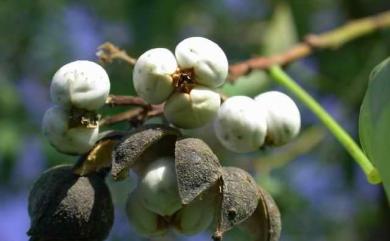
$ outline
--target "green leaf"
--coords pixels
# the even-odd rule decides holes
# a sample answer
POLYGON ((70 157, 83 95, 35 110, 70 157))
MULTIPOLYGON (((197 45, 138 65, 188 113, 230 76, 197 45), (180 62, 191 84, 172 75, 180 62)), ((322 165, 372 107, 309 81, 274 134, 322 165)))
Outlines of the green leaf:
POLYGON ((263 54, 268 55, 278 54, 285 51, 297 42, 297 34, 295 26, 294 21, 290 7, 286 3, 281 3, 276 6, 272 17, 266 31, 265 32, 263 42, 263 54))
POLYGON ((388 200, 390 200, 390 117, 390 57, 374 68, 371 74, 366 93, 361 107, 359 119, 359 134, 362 146, 364 150, 369 158, 377 168, 380 174, 387 194, 388 200))

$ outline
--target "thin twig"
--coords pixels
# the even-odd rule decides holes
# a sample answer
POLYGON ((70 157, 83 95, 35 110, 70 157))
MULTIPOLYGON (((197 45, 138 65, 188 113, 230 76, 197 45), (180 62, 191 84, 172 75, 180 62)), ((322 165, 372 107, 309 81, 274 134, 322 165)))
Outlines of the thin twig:
POLYGON ((164 105, 162 104, 158 105, 152 105, 152 107, 147 113, 147 117, 150 118, 162 115, 164 110, 164 105))
POLYGON ((312 54, 316 49, 335 49, 340 47, 346 43, 380 29, 390 28, 390 10, 376 15, 352 21, 336 29, 318 35, 312 34, 308 35, 305 39, 305 41, 297 44, 290 49, 283 53, 265 57, 255 57, 229 66, 229 77, 232 81, 242 75, 244 75, 255 69, 267 69, 273 65, 285 65, 296 60, 303 58, 312 54))
POLYGON ((140 97, 134 96, 123 96, 111 95, 107 97, 106 103, 107 105, 112 106, 116 106, 131 105, 145 107, 149 105, 149 104, 145 102, 145 100, 140 97))
POLYGON ((121 96, 111 95, 106 99, 106 104, 112 107, 117 106, 136 106, 139 108, 134 108, 120 113, 113 116, 109 116, 104 118, 100 121, 99 126, 110 125, 121 122, 128 121, 133 125, 136 126, 143 123, 147 118, 149 118, 163 114, 163 105, 152 105, 148 104, 145 100, 140 97, 132 96, 121 96))
POLYGON ((98 51, 96 54, 100 61, 104 63, 111 63, 114 59, 122 60, 126 62, 130 65, 134 65, 136 63, 136 59, 130 56, 123 50, 119 48, 113 44, 109 42, 106 42, 98 47, 98 51))
POLYGON ((105 126, 127 121, 132 122, 136 125, 142 123, 147 119, 154 117, 159 116, 163 114, 163 106, 162 104, 160 105, 149 105, 144 107, 140 107, 134 108, 124 112, 111 116, 106 117, 102 119, 99 123, 99 126, 105 126))
POLYGON ((129 110, 115 115, 106 117, 102 119, 99 123, 99 126, 105 126, 110 125, 121 122, 127 121, 137 116, 142 113, 143 109, 144 108, 135 108, 130 110, 129 110))

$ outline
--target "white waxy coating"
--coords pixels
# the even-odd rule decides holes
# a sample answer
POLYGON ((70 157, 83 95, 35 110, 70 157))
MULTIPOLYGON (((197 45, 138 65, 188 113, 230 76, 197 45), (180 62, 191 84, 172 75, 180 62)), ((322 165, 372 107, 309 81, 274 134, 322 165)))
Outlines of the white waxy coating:
POLYGON ((67 64, 61 67, 54 75, 51 83, 50 92, 51 98, 54 103, 62 106, 68 108, 72 106, 79 108, 93 111, 103 106, 110 91, 110 83, 109 78, 105 70, 99 65, 93 62, 84 60, 79 60, 67 64))
POLYGON ((174 226, 179 233, 187 235, 193 235, 203 231, 207 229, 211 224, 215 215, 215 206, 216 200, 213 198, 205 197, 202 199, 197 199, 185 206, 176 213, 174 217, 174 226))
POLYGON ((165 104, 164 110, 164 114, 168 121, 178 127, 188 129, 200 127, 204 125, 213 120, 217 113, 221 103, 220 95, 214 91, 204 87, 199 86, 194 88, 188 93, 175 93, 169 98, 165 104))
POLYGON ((178 191, 177 180, 176 175, 174 157, 163 157, 152 162, 149 167, 141 181, 139 186, 140 194, 140 198, 143 205, 148 209, 153 212, 162 216, 169 216, 171 215, 181 208, 181 202, 178 191))
POLYGON ((180 42, 175 49, 175 53, 179 67, 182 69, 186 69, 193 68, 195 75, 195 82, 199 84, 214 88, 222 85, 225 81, 228 74, 228 60, 223 50, 215 43, 203 37, 191 37, 180 42))
POLYGON ((242 153, 254 151, 260 148, 264 143, 266 135, 267 127, 265 116, 266 115, 265 110, 258 105, 256 103, 253 99, 245 96, 235 96, 227 99, 222 105, 218 112, 214 125, 215 132, 217 137, 223 146, 228 149, 235 152, 242 153))
POLYGON ((158 104, 164 102, 174 90, 173 80, 171 75, 177 70, 177 63, 175 57, 172 52, 164 48, 157 48, 146 51, 139 57, 134 67, 133 74, 133 79, 134 87, 138 95, 144 99, 149 103, 154 104, 158 104))
POLYGON ((151 211, 145 208, 141 203, 138 190, 134 191, 136 192, 131 193, 127 201, 126 207, 126 211, 128 219, 131 224, 135 230, 137 234, 148 237, 163 236, 168 230, 168 226, 161 225, 161 221, 162 217, 151 211))
POLYGON ((281 92, 277 91, 271 91, 260 94, 254 100, 268 110, 266 116, 267 122, 267 144, 278 145, 282 145, 288 142, 293 138, 298 135, 300 129, 301 121, 300 113, 298 108, 293 100, 287 95, 281 92))
POLYGON ((42 123, 42 129, 43 133, 48 139, 50 143, 54 148, 60 152, 68 154, 76 155, 83 154, 89 151, 97 141, 98 137, 99 128, 97 127, 93 128, 79 127, 69 129, 68 122, 69 117, 66 111, 62 107, 58 106, 54 106, 46 111, 43 118, 42 123))

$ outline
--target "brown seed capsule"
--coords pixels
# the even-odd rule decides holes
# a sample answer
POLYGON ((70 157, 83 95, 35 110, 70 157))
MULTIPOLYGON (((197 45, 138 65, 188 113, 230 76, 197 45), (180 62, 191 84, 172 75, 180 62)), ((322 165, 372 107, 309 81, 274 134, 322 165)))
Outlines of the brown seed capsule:
POLYGON ((221 240, 224 232, 225 232, 249 218, 254 212, 258 206, 259 194, 256 183, 250 175, 245 171, 241 169, 233 167, 223 167, 221 194, 221 198, 220 215, 217 226, 217 230, 213 236, 214 240, 221 240))
POLYGON ((43 173, 40 178, 36 181, 29 195, 29 201, 28 210, 31 220, 31 226, 28 232, 31 241, 101 241, 106 238, 112 226, 114 214, 112 202, 110 193, 104 181, 104 175, 95 173, 84 177, 80 177, 72 172, 72 167, 67 165, 62 165, 50 169, 43 173))
POLYGON ((270 194, 260 187, 258 186, 259 191, 260 195, 260 200, 256 210, 251 217, 241 224, 239 227, 247 233, 254 237, 254 241, 275 241, 279 240, 281 231, 281 220, 280 213, 276 204, 270 194))
POLYGON ((215 184, 222 174, 220 164, 218 159, 209 147, 201 140, 193 138, 189 138, 177 140, 181 134, 175 129, 161 125, 148 125, 127 136, 118 144, 113 153, 113 160, 111 173, 114 179, 119 180, 126 176, 130 167, 139 174, 143 176, 150 164, 161 157, 168 156, 175 156, 175 164, 179 194, 181 199, 182 204, 188 204, 203 192, 215 184))
POLYGON ((177 130, 163 125, 146 125, 127 136, 123 140, 115 149, 113 153, 113 157, 111 174, 115 180, 120 180, 127 177, 129 168, 134 168, 138 169, 138 172, 143 172, 148 163, 161 156, 173 156, 174 150, 174 144, 177 138, 180 134, 177 130))
POLYGON ((202 140, 193 138, 187 138, 176 141, 175 155, 176 171, 178 182, 178 190, 183 204, 187 204, 194 200, 200 194, 215 184, 222 175, 221 166, 218 159, 209 147, 202 140))

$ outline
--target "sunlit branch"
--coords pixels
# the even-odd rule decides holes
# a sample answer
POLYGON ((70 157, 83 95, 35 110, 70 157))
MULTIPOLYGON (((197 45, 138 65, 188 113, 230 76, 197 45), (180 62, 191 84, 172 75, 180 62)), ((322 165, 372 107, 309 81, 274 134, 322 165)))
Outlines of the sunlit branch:
POLYGON ((278 65, 282 66, 310 55, 317 49, 336 49, 349 42, 378 30, 388 28, 390 27, 390 10, 376 15, 360 19, 354 20, 336 29, 320 34, 309 34, 303 42, 297 44, 285 52, 271 56, 257 57, 245 60, 241 62, 229 66, 230 79, 233 80, 242 75, 244 75, 255 69, 267 69, 273 65, 278 65))

